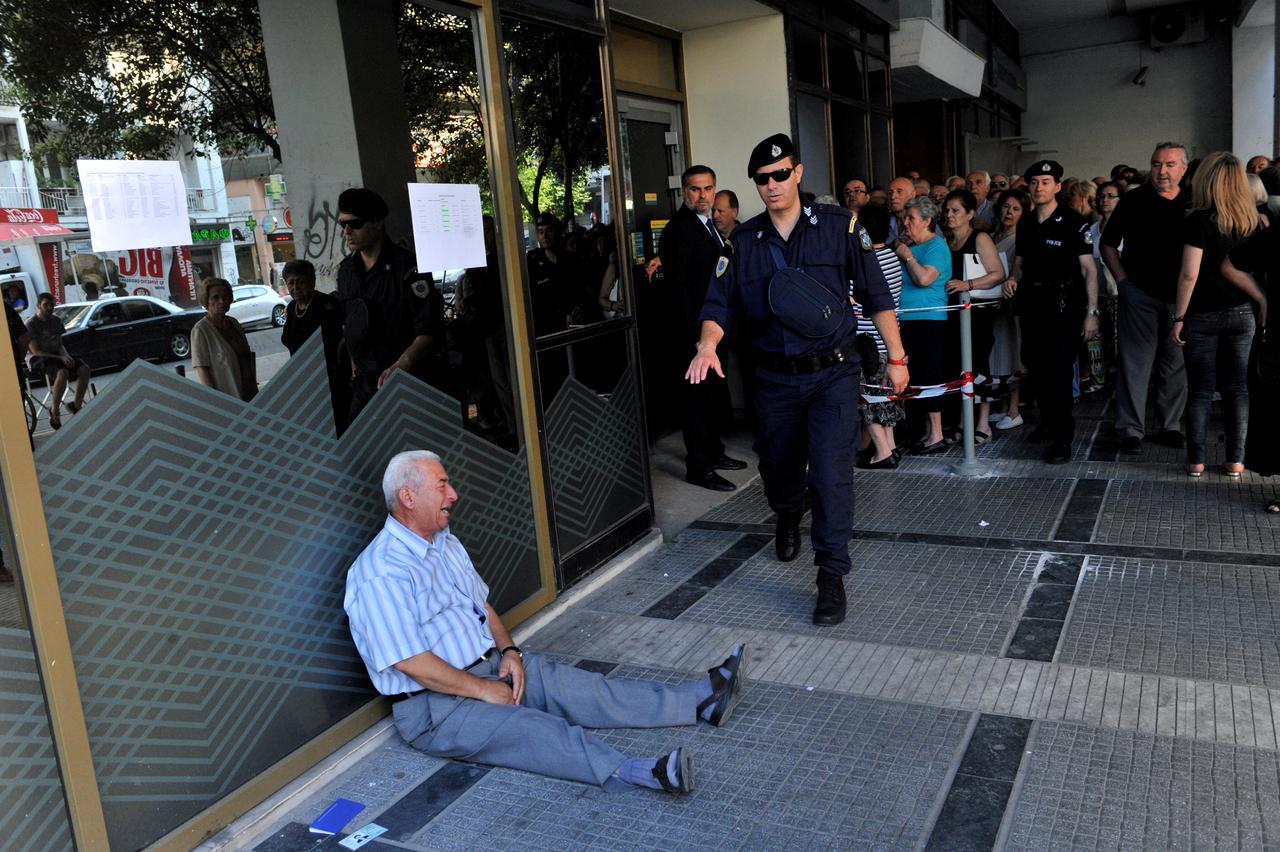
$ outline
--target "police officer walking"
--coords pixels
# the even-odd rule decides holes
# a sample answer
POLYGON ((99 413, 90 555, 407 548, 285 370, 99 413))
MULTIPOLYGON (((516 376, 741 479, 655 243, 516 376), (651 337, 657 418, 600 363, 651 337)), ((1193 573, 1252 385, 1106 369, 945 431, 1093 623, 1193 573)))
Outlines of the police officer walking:
POLYGON ((1050 442, 1044 456, 1049 464, 1069 462, 1074 434, 1073 401, 1073 368, 1076 363, 1081 338, 1090 339, 1099 332, 1098 289, 1089 222, 1073 210, 1057 205, 1064 168, 1054 160, 1042 160, 1032 165, 1024 174, 1034 205, 1034 216, 1025 216, 1018 227, 1012 276, 1005 284, 1005 296, 1015 296, 1022 329, 1022 359, 1030 373, 1040 413, 1041 434, 1050 442))
POLYGON ((388 206, 383 198, 367 188, 349 188, 339 195, 337 225, 351 253, 340 263, 337 275, 338 291, 345 313, 344 336, 352 364, 352 392, 349 420, 351 424, 393 372, 399 368, 435 385, 443 383, 445 333, 442 295, 433 287, 430 275, 417 273, 415 254, 393 243, 384 232, 388 206))
POLYGON ((748 171, 767 210, 734 229, 728 248, 717 264, 701 314, 700 342, 685 377, 696 385, 711 372, 725 376, 715 349, 739 311, 745 320, 745 333, 757 356, 758 465, 770 506, 777 513, 776 552, 781 562, 795 560, 800 547, 799 527, 808 487, 813 499, 812 533, 818 592, 813 623, 833 626, 845 618, 846 601, 843 577, 852 569, 847 547, 853 533, 853 472, 859 425, 858 406, 861 370, 855 344, 856 322, 848 301, 851 282, 854 296, 880 332, 889 354, 887 377, 897 392, 908 384, 907 360, 900 340, 893 300, 866 235, 844 207, 802 204, 799 188, 804 168, 790 138, 780 133, 763 140, 750 154, 748 171))

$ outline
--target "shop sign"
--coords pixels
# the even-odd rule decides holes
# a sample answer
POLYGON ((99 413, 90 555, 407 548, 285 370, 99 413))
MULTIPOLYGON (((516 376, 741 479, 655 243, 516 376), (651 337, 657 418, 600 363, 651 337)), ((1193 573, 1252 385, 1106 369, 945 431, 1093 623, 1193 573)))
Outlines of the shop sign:
POLYGON ((62 254, 58 243, 42 243, 39 247, 49 290, 56 304, 62 304, 65 300, 63 281, 62 254))
POLYGON ((231 228, 227 225, 193 228, 191 230, 192 239, 193 243, 214 242, 224 241, 231 238, 231 228))

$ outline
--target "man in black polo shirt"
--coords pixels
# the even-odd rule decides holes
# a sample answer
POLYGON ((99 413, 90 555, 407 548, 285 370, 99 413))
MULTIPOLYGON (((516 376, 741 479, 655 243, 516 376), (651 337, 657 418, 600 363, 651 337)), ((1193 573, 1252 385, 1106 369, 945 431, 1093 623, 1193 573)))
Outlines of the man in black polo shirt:
POLYGON ((1118 376, 1115 403, 1116 416, 1115 427, 1121 438, 1121 452, 1139 454, 1146 429, 1144 424, 1149 383, 1154 365, 1157 372, 1152 441, 1174 447, 1185 446, 1180 426, 1187 396, 1182 350, 1170 341, 1171 322, 1183 247, 1182 232, 1189 194, 1179 187, 1187 168, 1187 151, 1180 143, 1162 142, 1154 149, 1148 183, 1123 195, 1102 236, 1101 256, 1119 285, 1119 312, 1116 331, 1118 342, 1118 376))
POLYGON ((1081 337, 1089 339, 1098 333, 1097 272, 1093 261, 1089 222, 1069 208, 1059 206, 1056 199, 1061 190, 1062 166, 1053 160, 1042 160, 1030 166, 1025 175, 1035 208, 1033 216, 1024 216, 1018 228, 1012 276, 1005 286, 1007 296, 1016 294, 1016 304, 1022 323, 1022 359, 1032 376, 1041 418, 1040 426, 1049 441, 1044 460, 1052 464, 1066 463, 1071 457, 1071 443, 1074 435, 1073 404, 1073 371, 1081 337))

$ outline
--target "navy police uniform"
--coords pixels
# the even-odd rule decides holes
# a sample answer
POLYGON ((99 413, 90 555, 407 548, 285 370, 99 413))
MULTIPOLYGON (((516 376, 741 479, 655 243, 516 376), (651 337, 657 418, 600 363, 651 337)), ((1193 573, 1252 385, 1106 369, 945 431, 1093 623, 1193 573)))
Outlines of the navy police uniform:
POLYGON ((338 269, 338 293, 345 315, 344 338, 356 371, 352 383, 350 423, 373 397, 380 374, 395 362, 418 335, 430 335, 436 345, 408 372, 433 384, 441 381, 444 329, 443 299, 429 276, 417 273, 414 254, 385 238, 378 259, 372 268, 366 270, 358 252, 343 259, 338 269))
MULTIPOLYGON (((852 479, 859 426, 860 365, 855 345, 856 319, 851 310, 844 310, 835 330, 820 339, 804 336, 782 321, 769 304, 769 286, 777 268, 771 247, 778 248, 788 267, 803 270, 848 306, 849 286, 868 315, 895 308, 892 296, 864 232, 842 206, 806 205, 789 238, 784 241, 765 212, 737 226, 711 280, 699 320, 711 320, 727 331, 734 316, 744 322, 743 337, 755 351, 759 429, 755 448, 768 502, 781 519, 800 519, 808 490, 812 498, 812 542, 819 571, 840 577, 852 570, 847 546, 852 537, 853 499, 852 479)), ((781 135, 765 140, 762 163, 754 152, 749 173, 794 151, 789 139, 781 135)))
MULTIPOLYGON (((1036 215, 1024 216, 1017 230, 1015 254, 1022 259, 1022 276, 1017 289, 1015 302, 1022 328, 1021 357, 1032 377, 1043 428, 1052 446, 1069 448, 1074 435, 1073 402, 1073 370, 1077 360, 1082 326, 1087 306, 1087 296, 1080 261, 1081 256, 1093 256, 1090 224, 1083 216, 1059 204, 1052 214, 1042 223, 1036 215)), ((1062 174, 1061 166, 1052 161, 1041 161, 1030 168, 1025 175, 1050 174, 1060 181, 1062 174)))

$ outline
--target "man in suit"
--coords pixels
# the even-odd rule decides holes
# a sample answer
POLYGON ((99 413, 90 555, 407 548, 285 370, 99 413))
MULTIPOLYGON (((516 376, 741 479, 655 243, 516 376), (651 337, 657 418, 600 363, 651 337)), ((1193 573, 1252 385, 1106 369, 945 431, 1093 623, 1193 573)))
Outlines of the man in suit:
MULTIPOLYGON (((658 250, 664 274, 672 293, 676 334, 688 357, 692 358, 700 335, 699 317, 710 280, 726 247, 711 218, 716 192, 716 176, 712 169, 704 165, 692 165, 682 174, 682 190, 685 202, 663 229, 658 250)), ((714 377, 708 382, 684 385, 683 435, 686 451, 686 482, 717 491, 732 491, 737 487, 715 471, 745 469, 746 462, 728 457, 720 437, 720 423, 729 408, 727 385, 722 378, 714 377)))

